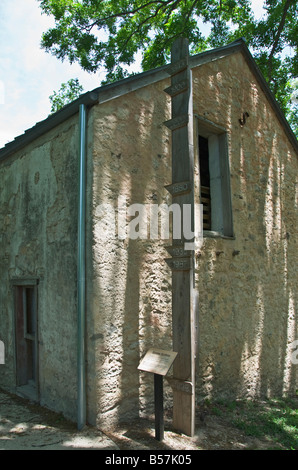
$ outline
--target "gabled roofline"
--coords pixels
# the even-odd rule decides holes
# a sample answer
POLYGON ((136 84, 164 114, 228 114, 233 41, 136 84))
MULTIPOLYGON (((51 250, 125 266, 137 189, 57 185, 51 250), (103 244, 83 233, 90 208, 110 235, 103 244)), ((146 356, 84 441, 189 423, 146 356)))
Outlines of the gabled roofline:
MULTIPOLYGON (((79 112, 79 106, 83 104, 90 107, 98 103, 103 103, 143 87, 162 80, 169 77, 167 70, 169 65, 164 66, 134 75, 122 80, 106 85, 97 88, 80 96, 80 97, 26 131, 0 150, 0 162, 30 143, 34 140, 74 115, 79 112)), ((223 58, 237 52, 241 52, 244 56, 249 67, 256 78, 260 86, 270 103, 286 133, 289 140, 298 154, 298 141, 275 98, 258 67, 249 50, 244 40, 241 38, 230 44, 206 51, 190 57, 190 67, 194 68, 209 62, 223 58)))
POLYGON ((241 51, 246 59, 248 65, 252 72, 256 78, 263 92, 266 96, 268 100, 276 114, 276 115, 285 131, 289 140, 297 153, 298 155, 298 141, 283 112, 280 106, 276 100, 274 95, 270 89, 262 73, 256 63, 245 42, 242 38, 238 41, 241 45, 241 51))
POLYGON ((31 143, 31 142, 57 126, 62 123, 75 114, 79 112, 79 108, 80 104, 84 104, 88 106, 94 105, 97 101, 97 95, 91 92, 87 92, 71 103, 65 106, 60 110, 49 116, 44 120, 39 122, 34 126, 26 131, 21 135, 17 137, 11 142, 7 143, 0 151, 0 162, 5 159, 13 153, 14 153, 31 143))

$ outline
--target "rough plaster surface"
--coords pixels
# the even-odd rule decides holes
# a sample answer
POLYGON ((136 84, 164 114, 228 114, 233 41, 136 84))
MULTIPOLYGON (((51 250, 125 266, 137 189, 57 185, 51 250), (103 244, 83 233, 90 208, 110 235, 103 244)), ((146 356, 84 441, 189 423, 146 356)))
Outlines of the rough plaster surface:
POLYGON ((40 396, 41 403, 63 412, 70 417, 75 417, 76 401, 76 376, 74 367, 76 360, 76 244, 77 221, 76 196, 78 137, 75 121, 71 120, 29 146, 2 164, 0 168, 1 190, 0 214, 1 238, 0 261, 1 295, 1 336, 5 341, 6 351, 5 366, 1 366, 1 385, 11 390, 15 388, 14 317, 14 289, 10 281, 14 279, 38 279, 38 304, 39 374, 40 396))
MULTIPOLYGON (((297 337, 297 157, 275 115, 241 55, 236 54, 200 67, 193 71, 194 112, 227 130, 235 239, 205 238, 202 248, 197 252, 196 285, 199 292, 199 346, 197 366, 197 398, 246 397, 292 393, 298 388, 297 365, 291 364, 291 344, 297 337), (250 113, 246 123, 242 128, 238 122, 244 112, 250 113)), ((106 426, 153 411, 153 377, 136 369, 141 358, 151 346, 172 349, 171 314, 171 272, 164 260, 169 255, 164 248, 170 240, 131 239, 108 235, 113 221, 105 219, 106 210, 114 206, 117 221, 118 196, 127 197, 127 204, 171 204, 171 198, 164 186, 171 183, 170 133, 162 123, 170 118, 170 99, 163 91, 170 83, 168 79, 91 108, 88 118, 87 171, 87 406, 89 423, 106 426)), ((0 384, 7 389, 14 389, 13 291, 9 282, 11 278, 38 277, 40 380, 41 402, 75 420, 76 414, 76 264, 78 119, 77 115, 7 160, 0 168, 2 187, 0 198, 0 296, 0 338, 5 340, 6 362, 1 371, 0 384)), ((165 383, 165 404, 171 405, 171 390, 165 383)))
POLYGON ((126 197, 127 207, 132 204, 145 204, 149 211, 151 204, 171 203, 164 186, 170 183, 171 173, 169 154, 170 137, 162 123, 169 118, 166 94, 162 92, 165 84, 159 83, 94 108, 93 191, 92 197, 93 221, 92 267, 93 271, 92 289, 90 293, 92 313, 89 317, 89 379, 92 384, 90 398, 100 422, 104 419, 115 420, 135 416, 144 409, 149 398, 152 405, 152 385, 148 376, 146 381, 137 369, 140 359, 151 346, 171 349, 171 290, 169 270, 164 260, 167 256, 165 240, 137 239, 133 240, 128 237, 122 240, 108 234, 104 238, 105 220, 101 204, 109 204, 117 210, 119 196, 126 197))
POLYGON ((198 257, 197 282, 200 300, 200 329, 198 371, 198 397, 230 396, 252 397, 262 395, 272 396, 295 392, 297 388, 297 366, 291 363, 291 344, 298 336, 297 313, 297 217, 297 157, 269 104, 246 64, 241 54, 236 54, 228 58, 211 63, 194 71, 194 108, 196 113, 225 128, 228 132, 232 203, 235 240, 206 239, 198 257), (242 128, 238 120, 245 111, 250 115, 242 128))
MULTIPOLYGON (((241 55, 241 53, 200 67, 193 71, 194 112, 226 130, 228 134, 228 146, 235 239, 206 238, 202 248, 197 254, 196 284, 199 291, 199 346, 197 366, 197 399, 228 397, 252 397, 295 393, 297 386, 297 367, 290 361, 292 341, 297 338, 297 271, 297 242, 294 228, 297 224, 297 157, 267 100, 241 55), (246 123, 242 128, 239 121, 243 112, 250 113, 246 123)), ((97 405, 98 422, 108 419, 109 423, 129 416, 133 416, 152 407, 152 381, 150 377, 139 375, 136 370, 140 357, 152 345, 171 349, 171 322, 170 273, 162 260, 167 255, 159 242, 113 240, 102 242, 99 228, 102 214, 97 207, 102 202, 116 204, 118 195, 125 195, 131 203, 145 203, 154 197, 157 203, 170 202, 163 186, 171 177, 170 137, 162 122, 170 116, 169 102, 161 91, 169 85, 168 80, 116 100, 94 110, 94 153, 93 210, 95 215, 93 230, 93 288, 94 324, 96 328, 94 358, 96 365, 96 387, 91 387, 97 395, 89 399, 97 405)))

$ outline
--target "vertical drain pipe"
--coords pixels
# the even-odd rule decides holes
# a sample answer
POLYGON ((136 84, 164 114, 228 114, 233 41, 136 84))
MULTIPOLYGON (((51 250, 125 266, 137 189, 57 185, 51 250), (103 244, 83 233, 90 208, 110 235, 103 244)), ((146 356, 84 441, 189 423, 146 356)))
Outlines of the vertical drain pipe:
POLYGON ((79 141, 79 193, 78 216, 78 248, 77 271, 78 304, 77 307, 77 333, 78 337, 77 350, 77 371, 78 387, 77 394, 78 415, 77 420, 78 430, 80 430, 86 425, 86 382, 85 359, 85 307, 86 297, 85 276, 86 272, 85 259, 86 250, 85 243, 85 230, 86 208, 86 113, 86 105, 82 104, 79 108, 79 132, 80 136, 79 141))

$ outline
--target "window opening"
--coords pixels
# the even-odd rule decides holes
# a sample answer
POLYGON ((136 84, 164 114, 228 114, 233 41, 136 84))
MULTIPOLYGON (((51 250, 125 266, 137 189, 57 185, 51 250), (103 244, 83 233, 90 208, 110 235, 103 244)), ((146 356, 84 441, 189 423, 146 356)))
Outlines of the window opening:
POLYGON ((221 236, 230 238, 234 238, 233 231, 232 210, 230 180, 230 174, 228 153, 227 136, 225 129, 212 123, 206 119, 196 115, 197 119, 198 151, 200 182, 200 202, 203 206, 203 230, 206 236, 221 236))
POLYGON ((203 137, 204 136, 199 136, 199 158, 200 174, 201 204, 203 204, 203 230, 211 230, 211 208, 210 185, 209 160, 208 139, 203 137))

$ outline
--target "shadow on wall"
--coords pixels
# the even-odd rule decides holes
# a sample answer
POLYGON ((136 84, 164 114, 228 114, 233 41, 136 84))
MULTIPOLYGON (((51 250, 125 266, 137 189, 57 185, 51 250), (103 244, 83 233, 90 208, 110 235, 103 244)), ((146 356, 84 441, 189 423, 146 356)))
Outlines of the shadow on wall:
MULTIPOLYGON (((225 396, 233 398, 238 397, 278 396, 294 393, 297 387, 297 367, 293 362, 293 341, 298 338, 297 323, 297 249, 296 245, 297 207, 293 177, 297 172, 297 161, 288 149, 286 140, 278 126, 274 127, 271 108, 263 106, 259 121, 250 121, 239 134, 239 139, 230 143, 233 205, 235 241, 206 240, 199 261, 200 321, 200 352, 198 376, 201 396, 212 398, 225 396)), ((253 89, 251 107, 254 113, 259 100, 253 89)))
MULTIPOLYGON (((93 357, 89 358, 89 388, 94 392, 89 397, 92 409, 97 415, 97 423, 114 423, 137 417, 153 400, 150 377, 146 377, 137 369, 140 359, 150 347, 172 348, 171 329, 171 290, 169 284, 170 274, 164 259, 166 255, 164 248, 166 241, 145 239, 118 238, 117 223, 121 215, 118 210, 119 197, 125 197, 128 206, 132 204, 161 204, 167 195, 164 185, 168 183, 171 172, 170 163, 166 157, 169 143, 166 130, 162 123, 167 119, 165 103, 159 103, 155 97, 145 93, 143 97, 118 99, 108 104, 102 116, 100 107, 95 113, 95 133, 98 137, 93 157, 93 169, 94 173, 92 202, 96 218, 93 228, 92 244, 93 250, 92 268, 94 273, 92 294, 93 300, 93 323, 88 326, 92 342, 95 346, 93 357), (104 203, 116 207, 116 236, 108 237, 103 243, 102 236, 103 221, 98 206, 104 203), (156 139, 152 139, 152 135, 157 135, 156 139)), ((138 213, 128 215, 128 222, 138 216, 138 213)), ((153 88, 152 93, 159 93, 153 88)))
MULTIPOLYGON (((296 160, 291 158, 278 126, 274 127, 271 110, 264 105, 261 113, 258 92, 254 89, 250 91, 249 108, 259 119, 250 119, 245 126, 232 134, 230 144, 232 196, 235 240, 206 239, 198 263, 198 281, 200 312, 199 327, 198 398, 224 396, 237 397, 277 396, 294 390, 296 385, 295 370, 291 360, 291 344, 297 337, 297 294, 295 290, 295 210, 292 176, 296 171, 296 160)), ((91 198, 95 220, 90 236, 91 253, 89 261, 93 271, 93 286, 89 294, 92 307, 88 328, 89 347, 88 370, 88 384, 90 413, 97 415, 97 425, 102 426, 137 417, 153 400, 152 387, 149 378, 139 373, 137 369, 140 359, 151 346, 172 349, 171 316, 171 273, 164 262, 166 241, 120 239, 115 236, 104 240, 98 227, 103 225, 98 205, 109 204, 116 208, 119 196, 127 197, 127 204, 152 202, 154 196, 156 203, 169 202, 164 186, 170 182, 171 175, 170 162, 163 155, 169 155, 169 137, 162 123, 170 117, 165 115, 166 103, 160 101, 161 91, 166 87, 161 84, 161 89, 152 87, 151 93, 120 98, 93 110, 96 141, 93 153, 93 177, 91 198)), ((227 128, 234 129, 236 119, 230 106, 227 110, 227 128)))

